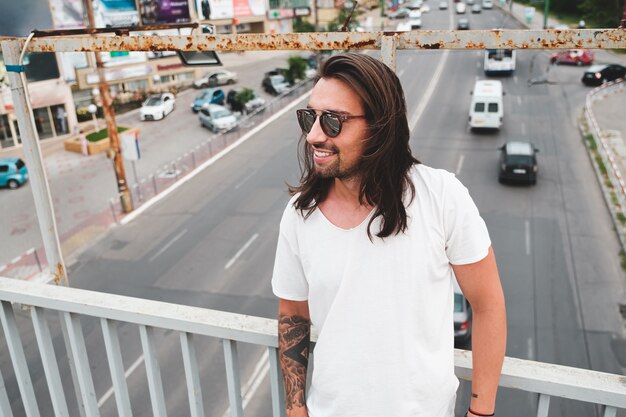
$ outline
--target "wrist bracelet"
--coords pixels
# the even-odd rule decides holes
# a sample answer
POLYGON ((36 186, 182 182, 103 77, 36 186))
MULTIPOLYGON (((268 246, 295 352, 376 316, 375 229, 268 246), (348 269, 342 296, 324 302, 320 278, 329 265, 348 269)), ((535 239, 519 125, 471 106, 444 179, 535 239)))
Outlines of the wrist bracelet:
POLYGON ((464 415, 467 417, 468 417, 468 413, 470 413, 476 416, 481 417, 491 417, 495 416, 495 412, 488 414, 479 413, 474 411, 470 408, 468 408, 468 412, 464 415))

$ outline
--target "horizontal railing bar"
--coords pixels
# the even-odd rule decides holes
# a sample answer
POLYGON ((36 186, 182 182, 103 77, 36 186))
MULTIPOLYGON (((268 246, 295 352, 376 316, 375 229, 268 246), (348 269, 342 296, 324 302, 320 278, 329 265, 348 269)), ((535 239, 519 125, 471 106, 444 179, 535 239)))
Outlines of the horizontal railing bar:
MULTIPOLYGON (((457 49, 461 50, 502 48, 509 49, 535 49, 608 48, 621 49, 626 48, 626 29, 558 29, 538 30, 516 29, 495 29, 493 30, 423 30, 407 32, 329 32, 273 34, 236 34, 213 35, 198 33, 186 36, 182 35, 164 36, 160 35, 123 36, 89 35, 38 38, 32 39, 27 47, 30 52, 145 51, 241 51, 264 50, 351 50, 380 49, 383 37, 396 37, 398 49, 457 49)), ((15 38, 4 42, 16 43, 21 48, 25 42, 25 38, 15 38)))
MULTIPOLYGON (((208 336, 245 342, 270 347, 277 347, 277 327, 276 320, 162 302, 72 288, 30 282, 0 277, 0 300, 109 319, 208 336)), ((507 357, 504 363, 500 386, 510 388, 626 409, 626 376, 612 374, 507 357)), ((455 374, 462 379, 471 380, 471 351, 455 350, 455 374)), ((311 340, 317 341, 317 329, 313 328, 311 340)))

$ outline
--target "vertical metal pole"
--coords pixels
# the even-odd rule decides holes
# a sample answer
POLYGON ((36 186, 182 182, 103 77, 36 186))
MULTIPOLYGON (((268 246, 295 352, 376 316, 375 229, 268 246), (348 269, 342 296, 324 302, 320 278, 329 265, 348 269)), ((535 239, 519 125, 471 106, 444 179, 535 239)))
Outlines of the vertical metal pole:
POLYGON ((548 17, 550 4, 550 0, 544 0, 544 17, 543 28, 544 30, 548 28, 548 17))
POLYGON ((136 169, 136 162, 133 160, 132 162, 131 160, 134 177, 136 187, 137 185, 137 190, 138 198, 140 202, 143 201, 143 198, 141 190, 141 185, 139 184, 138 177, 136 169))
MULTIPOLYGON (((111 97, 110 90, 105 77, 104 66, 99 52, 95 52, 95 58, 99 82, 99 86, 108 134, 110 139, 111 149, 114 153, 113 157, 114 169, 123 213, 128 213, 133 210, 133 206, 127 181, 121 152, 120 141, 115 118, 115 113, 112 105, 113 101, 111 97)), ((89 27, 95 28, 95 22, 91 0, 87 0, 85 4, 89 20, 89 27)))
POLYGON ((383 35, 381 41, 381 48, 382 62, 388 66, 392 71, 396 72, 396 54, 397 38, 395 34, 390 35, 383 35))
MULTIPOLYGON (((8 72, 8 76, 16 115, 23 144, 24 154, 29 171, 29 177, 34 198, 36 212, 52 280, 56 284, 68 286, 68 278, 62 254, 49 186, 43 163, 43 159, 30 105, 27 86, 21 73, 14 72, 8 72)), ((6 41, 1 43, 5 64, 18 66, 23 41, 6 41)))

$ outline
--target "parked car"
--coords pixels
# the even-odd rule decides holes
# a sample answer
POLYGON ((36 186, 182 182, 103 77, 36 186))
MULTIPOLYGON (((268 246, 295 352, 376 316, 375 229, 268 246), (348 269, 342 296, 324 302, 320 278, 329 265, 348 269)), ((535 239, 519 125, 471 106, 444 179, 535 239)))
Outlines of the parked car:
POLYGON ((444 0, 441 0, 439 4, 439 9, 442 10, 448 9, 448 2, 444 0))
POLYGON ((193 86, 196 88, 203 88, 212 87, 220 85, 235 84, 238 80, 238 75, 234 72, 223 69, 219 69, 221 70, 212 71, 208 73, 202 77, 198 79, 193 82, 193 86))
POLYGON ((483 0, 482 3, 482 8, 485 9, 492 9, 493 7, 493 1, 491 0, 483 0))
POLYGON ((410 10, 407 8, 402 7, 404 8, 399 8, 389 14, 388 17, 390 19, 404 19, 408 18, 410 10))
POLYGON ((460 18, 457 23, 457 29, 460 30, 467 30, 470 28, 469 21, 467 18, 460 18))
POLYGON ((423 0, 412 0, 406 7, 410 10, 419 10, 423 5, 423 0))
POLYGON ((422 24, 421 15, 421 11, 419 10, 412 10, 409 14, 409 18, 410 30, 414 29, 418 29, 421 28, 422 24))
POLYGON ((212 131, 217 133, 217 132, 229 130, 235 127, 237 123, 235 116, 226 108, 220 105, 214 104, 209 104, 199 110, 199 118, 201 125, 208 128, 212 131))
POLYGON ((411 23, 409 22, 399 22, 396 27, 396 31, 399 32, 406 32, 411 31, 411 23))
POLYGON ((420 11, 423 13, 427 13, 431 11, 430 6, 426 5, 428 4, 423 4, 421 8, 420 7, 420 11))
POLYGON ((286 79, 284 73, 280 70, 274 70, 272 71, 266 72, 262 81, 262 87, 267 93, 275 95, 279 95, 289 90, 290 85, 286 79))
POLYGON ((26 182, 29 177, 27 169, 24 162, 19 158, 0 158, 0 187, 7 187, 10 189, 16 189, 26 182))
POLYGON ((453 279, 454 299, 454 310, 453 314, 454 328, 454 333, 455 345, 461 345, 466 343, 471 339, 472 317, 472 312, 470 304, 463 294, 455 278, 453 279))
POLYGON ((142 121, 151 120, 160 120, 173 111, 175 106, 175 99, 173 94, 169 93, 150 95, 143 104, 140 110, 140 118, 142 121))
POLYGON ((553 64, 560 64, 579 65, 577 66, 586 65, 592 65, 594 58, 594 54, 590 50, 582 49, 569 49, 571 50, 560 51, 555 53, 551 56, 550 61, 553 64))
POLYGON ((475 1, 473 0, 465 0, 465 3, 470 6, 475 4, 475 1))
POLYGON ((595 65, 590 67, 583 75, 581 80, 585 85, 592 86, 600 85, 606 82, 617 80, 617 79, 626 77, 626 67, 618 64, 607 64, 603 65, 595 65))
POLYGON ((213 88, 204 90, 197 95, 191 104, 191 108, 194 113, 196 113, 206 104, 216 104, 223 105, 225 100, 225 92, 221 89, 213 88))
POLYGON ((259 97, 255 91, 251 89, 239 88, 237 89, 229 90, 226 101, 230 107, 231 111, 235 112, 250 113, 259 108, 265 105, 265 99, 259 97), (251 94, 241 94, 244 90, 248 90, 251 94))
POLYGON ((475 14, 477 13, 481 13, 482 9, 481 5, 477 3, 475 4, 473 4, 471 8, 471 12, 475 14))
POLYGON ((466 10, 466 4, 462 2, 460 2, 455 4, 455 10, 457 14, 465 14, 466 10))
POLYGON ((536 155, 539 151, 530 142, 512 141, 500 147, 500 162, 498 179, 500 183, 507 181, 518 181, 527 182, 533 185, 537 182, 538 167, 536 155))

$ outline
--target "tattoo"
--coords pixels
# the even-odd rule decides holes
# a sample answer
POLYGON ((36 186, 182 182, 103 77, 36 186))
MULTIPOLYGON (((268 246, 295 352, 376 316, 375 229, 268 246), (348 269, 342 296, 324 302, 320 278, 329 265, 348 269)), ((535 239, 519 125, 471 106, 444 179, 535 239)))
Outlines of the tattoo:
POLYGON ((309 352, 310 338, 310 321, 300 316, 295 316, 280 315, 278 322, 279 348, 279 356, 284 380, 286 409, 290 410, 296 407, 305 407, 305 391, 309 352))
POLYGON ((472 397, 474 398, 478 398, 480 396, 478 394, 474 393, 472 393, 472 397))

